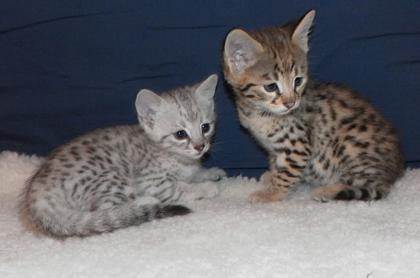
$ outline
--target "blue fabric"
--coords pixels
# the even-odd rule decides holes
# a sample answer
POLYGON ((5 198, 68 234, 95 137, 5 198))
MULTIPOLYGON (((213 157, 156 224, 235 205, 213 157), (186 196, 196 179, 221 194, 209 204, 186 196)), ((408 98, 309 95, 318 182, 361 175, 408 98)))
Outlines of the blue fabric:
MULTIPOLYGON (((418 108, 420 103, 420 1, 367 1, 363 0, 345 1, 285 1, 281 0, 259 1, 244 0, 238 1, 143 1, 137 0, 115 1, 96 0, 84 1, 30 1, 2 0, 0 4, 0 150, 12 150, 43 155, 65 141, 95 128, 136 122, 134 99, 140 88, 148 88, 158 91, 196 82, 215 72, 220 75, 220 52, 226 32, 235 27, 253 28, 281 24, 300 17, 311 8, 317 9, 316 26, 311 42, 310 62, 313 76, 319 79, 341 83, 353 87, 370 100, 400 131, 407 160, 412 165, 420 161, 420 129, 418 108)), ((208 164, 240 171, 251 168, 262 168, 266 166, 265 155, 247 134, 239 127, 234 107, 226 87, 220 82, 217 93, 219 123, 216 141, 208 164)))

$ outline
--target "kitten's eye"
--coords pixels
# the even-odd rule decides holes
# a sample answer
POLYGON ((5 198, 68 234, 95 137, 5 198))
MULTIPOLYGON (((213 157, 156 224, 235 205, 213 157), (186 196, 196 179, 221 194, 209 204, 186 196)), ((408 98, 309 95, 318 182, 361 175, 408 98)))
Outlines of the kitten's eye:
POLYGON ((294 87, 296 88, 300 86, 303 82, 303 78, 301 77, 296 77, 294 81, 294 87))
POLYGON ((278 87, 276 83, 269 83, 271 84, 264 85, 264 90, 268 92, 274 92, 278 90, 278 87))
POLYGON ((180 130, 174 133, 174 137, 179 140, 185 139, 188 138, 188 135, 186 131, 184 130, 180 130))
POLYGON ((201 125, 201 129, 203 134, 207 133, 210 129, 210 124, 208 123, 204 123, 201 125))

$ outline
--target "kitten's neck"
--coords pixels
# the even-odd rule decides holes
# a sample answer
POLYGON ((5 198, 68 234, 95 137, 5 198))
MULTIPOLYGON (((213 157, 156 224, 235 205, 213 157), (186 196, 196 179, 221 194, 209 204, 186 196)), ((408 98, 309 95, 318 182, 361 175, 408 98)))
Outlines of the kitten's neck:
POLYGON ((178 161, 184 165, 188 166, 201 164, 201 159, 192 159, 184 156, 178 155, 176 155, 177 161, 178 161))

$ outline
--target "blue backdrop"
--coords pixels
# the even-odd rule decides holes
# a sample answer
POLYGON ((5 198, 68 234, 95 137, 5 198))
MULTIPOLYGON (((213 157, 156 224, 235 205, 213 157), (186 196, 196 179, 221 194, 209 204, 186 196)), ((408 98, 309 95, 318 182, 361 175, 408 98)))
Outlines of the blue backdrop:
MULTIPOLYGON (((353 87, 366 97, 393 122, 400 131, 408 165, 419 165, 420 159, 420 1, 369 1, 361 0, 345 1, 285 1, 281 0, 201 1, 194 0, 174 1, 142 1, 138 0, 114 1, 99 0, 81 1, 41 1, 1 0, 0 5, 0 150, 9 150, 44 155, 55 147, 72 138, 95 128, 136 122, 134 99, 139 89, 148 88, 159 91, 199 81, 213 73, 220 73, 220 53, 225 34, 234 27, 255 28, 271 25, 278 25, 299 17, 312 7, 317 10, 316 25, 311 42, 310 62, 313 76, 319 79, 342 83, 353 87)), ((219 117, 218 133, 211 157, 207 163, 230 169, 231 173, 242 172, 253 175, 266 165, 265 155, 239 126, 227 88, 221 82, 216 93, 219 117)))

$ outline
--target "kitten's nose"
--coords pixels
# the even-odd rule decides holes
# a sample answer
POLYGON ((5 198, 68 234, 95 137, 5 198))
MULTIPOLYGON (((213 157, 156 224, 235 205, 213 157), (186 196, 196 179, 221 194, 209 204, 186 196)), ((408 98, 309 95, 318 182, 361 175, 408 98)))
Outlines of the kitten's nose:
POLYGON ((193 146, 195 150, 198 150, 196 151, 201 152, 204 148, 205 147, 204 144, 199 144, 201 145, 195 145, 193 146))
POLYGON ((293 107, 295 103, 295 101, 287 101, 289 102, 285 102, 284 105, 286 107, 289 109, 293 107))

